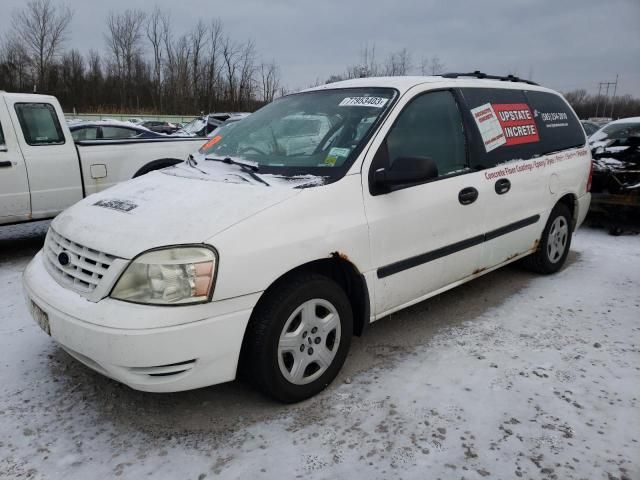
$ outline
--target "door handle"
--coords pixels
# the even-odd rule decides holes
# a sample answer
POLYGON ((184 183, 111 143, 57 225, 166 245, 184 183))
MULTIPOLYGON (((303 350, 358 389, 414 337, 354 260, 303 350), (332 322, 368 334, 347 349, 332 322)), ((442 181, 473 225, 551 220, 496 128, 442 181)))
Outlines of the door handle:
POLYGON ((495 192, 499 195, 505 194, 506 193, 510 190, 511 186, 511 182, 507 179, 506 178, 502 178, 502 179, 497 180, 495 184, 495 192))
POLYGON ((10 167, 12 166, 12 162, 10 161, 0 161, 0 168, 10 167))
POLYGON ((466 187, 460 191, 458 196, 459 202, 463 205, 467 205, 473 203, 477 199, 479 194, 477 189, 473 187, 466 187))

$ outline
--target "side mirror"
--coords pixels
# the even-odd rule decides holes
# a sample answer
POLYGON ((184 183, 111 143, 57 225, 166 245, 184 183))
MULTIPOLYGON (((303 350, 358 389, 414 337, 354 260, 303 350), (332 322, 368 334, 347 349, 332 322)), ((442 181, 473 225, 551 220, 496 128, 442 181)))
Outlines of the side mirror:
POLYGON ((438 177, 438 170, 434 161, 429 157, 400 157, 395 160, 389 169, 382 168, 375 171, 374 176, 375 183, 379 185, 398 185, 422 182, 438 177))

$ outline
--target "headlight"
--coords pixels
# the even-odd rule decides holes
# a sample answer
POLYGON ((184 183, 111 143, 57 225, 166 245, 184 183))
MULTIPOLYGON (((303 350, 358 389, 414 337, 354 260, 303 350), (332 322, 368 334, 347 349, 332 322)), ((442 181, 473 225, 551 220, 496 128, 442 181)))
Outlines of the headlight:
POLYGON ((119 279, 111 293, 111 298, 137 303, 161 305, 169 305, 197 303, 210 300, 217 266, 217 256, 210 248, 190 246, 154 250, 143 254, 133 260, 119 279))

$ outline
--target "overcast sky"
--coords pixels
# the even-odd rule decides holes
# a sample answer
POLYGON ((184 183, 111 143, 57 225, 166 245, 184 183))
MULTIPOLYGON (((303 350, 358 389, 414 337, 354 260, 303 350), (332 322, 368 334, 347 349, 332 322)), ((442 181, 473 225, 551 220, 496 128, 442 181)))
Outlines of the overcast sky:
MULTIPOLYGON (((640 0, 485 0, 477 1, 445 0, 318 0, 224 0, 157 0, 157 5, 171 13, 176 32, 187 31, 200 19, 220 18, 227 33, 237 40, 253 39, 261 56, 267 60, 273 59, 280 65, 283 84, 292 89, 307 87, 318 79, 325 80, 330 74, 343 72, 346 66, 356 62, 363 47, 375 45, 378 59, 383 60, 389 52, 405 47, 411 52, 414 65, 419 66, 421 57, 437 54, 445 64, 448 71, 469 71, 480 69, 488 73, 501 74, 515 71, 522 77, 530 76, 537 82, 562 91, 583 88, 595 93, 599 82, 615 80, 616 73, 620 74, 618 92, 640 96, 640 0)), ((119 11, 127 8, 152 9, 153 1, 131 0, 66 0, 74 12, 68 46, 87 52, 90 48, 104 50, 105 20, 110 10, 119 11)), ((10 12, 24 4, 25 0, 3 0, 0 9, 0 33, 4 34, 10 27, 10 12)))

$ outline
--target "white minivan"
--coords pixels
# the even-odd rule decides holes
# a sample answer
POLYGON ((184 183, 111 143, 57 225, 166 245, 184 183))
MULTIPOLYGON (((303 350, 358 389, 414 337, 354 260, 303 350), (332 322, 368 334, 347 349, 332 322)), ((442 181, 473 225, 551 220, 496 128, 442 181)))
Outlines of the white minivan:
POLYGON ((329 84, 280 98, 237 124, 222 127, 188 162, 157 171, 85 198, 52 221, 44 246, 24 272, 24 284, 33 318, 72 356, 98 372, 143 391, 168 392, 192 389, 229 381, 242 372, 266 393, 284 402, 297 402, 318 393, 334 379, 346 358, 352 335, 361 335, 371 322, 519 259, 543 274, 560 270, 569 252, 572 233, 582 222, 589 208, 591 157, 581 125, 568 103, 556 92, 513 77, 493 77, 476 73, 423 77, 365 78, 329 84), (289 122, 311 118, 327 126, 321 135, 309 135, 304 148, 291 148, 300 130, 289 122), (286 120, 289 128, 273 128, 286 120))

